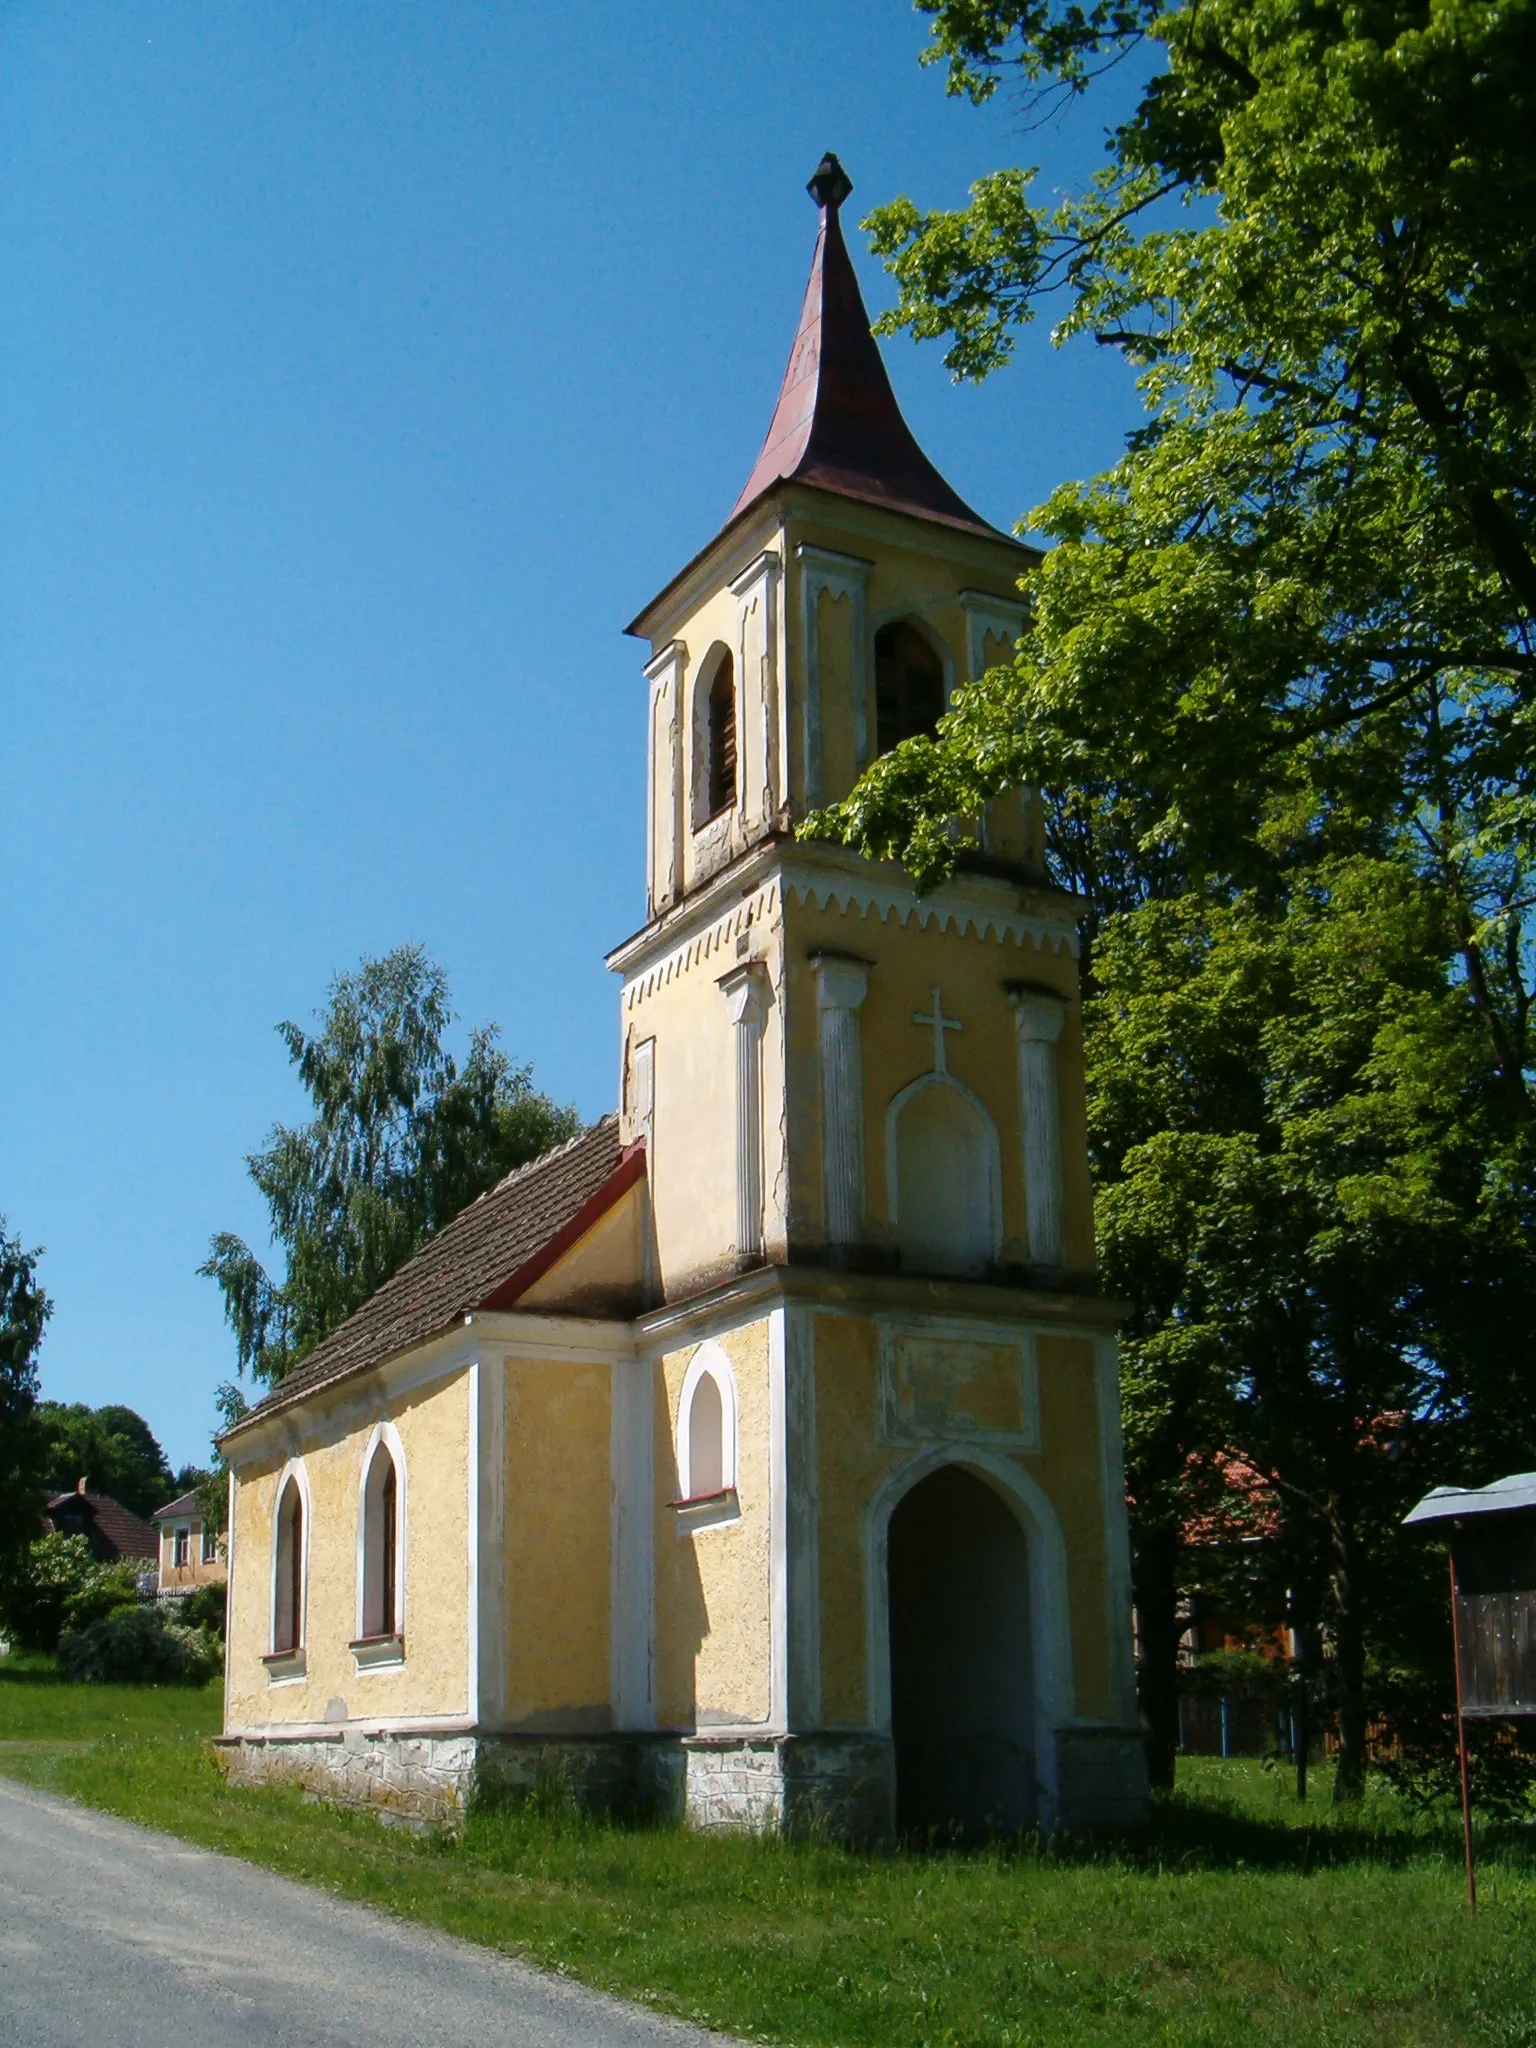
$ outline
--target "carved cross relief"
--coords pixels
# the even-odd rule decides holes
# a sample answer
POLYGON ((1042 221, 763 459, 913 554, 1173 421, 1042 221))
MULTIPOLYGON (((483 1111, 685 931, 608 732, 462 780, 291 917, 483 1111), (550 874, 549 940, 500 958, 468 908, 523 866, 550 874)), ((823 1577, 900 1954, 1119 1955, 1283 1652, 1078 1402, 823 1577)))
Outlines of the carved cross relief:
POLYGON ((947 1063, 945 1033, 964 1029, 961 1021, 943 1016, 941 990, 937 984, 931 990, 933 1001, 932 1013, 912 1013, 912 1023, 932 1029, 934 1042, 934 1072, 943 1076, 948 1073, 947 1063))

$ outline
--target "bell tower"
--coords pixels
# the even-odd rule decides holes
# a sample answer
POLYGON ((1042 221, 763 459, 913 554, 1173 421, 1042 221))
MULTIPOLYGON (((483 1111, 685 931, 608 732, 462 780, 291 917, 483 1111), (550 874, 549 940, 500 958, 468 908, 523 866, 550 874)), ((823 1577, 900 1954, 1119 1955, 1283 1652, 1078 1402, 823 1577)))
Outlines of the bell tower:
POLYGON ((1020 583, 1037 556, 984 521, 938 473, 903 420, 872 333, 839 220, 852 183, 830 154, 809 181, 820 224, 796 334, 764 444, 725 525, 629 627, 648 642, 647 926, 611 957, 625 984, 623 1107, 626 1139, 648 1139, 660 1288, 670 1298, 761 1261, 999 1275, 1085 1273, 1092 1264, 1072 1000, 1073 903, 1044 878, 1036 807, 1020 794, 994 802, 982 822, 983 854, 934 895, 919 899, 899 868, 795 836, 808 813, 845 795, 876 755, 935 724, 957 687, 1007 656, 1024 620, 1020 583))

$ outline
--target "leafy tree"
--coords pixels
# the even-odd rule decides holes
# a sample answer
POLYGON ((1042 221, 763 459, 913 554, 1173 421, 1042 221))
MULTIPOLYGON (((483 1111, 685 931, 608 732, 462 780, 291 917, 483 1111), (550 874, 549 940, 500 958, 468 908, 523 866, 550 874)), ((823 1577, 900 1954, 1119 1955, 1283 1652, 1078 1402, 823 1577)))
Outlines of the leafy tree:
MULTIPOLYGON (((1528 1445, 1523 1394, 1533 1290, 1528 1209, 1486 1199, 1485 1159, 1502 1111, 1469 990, 1446 976, 1441 894, 1401 861, 1363 856, 1303 870, 1282 905, 1191 898, 1151 904, 1108 922, 1101 935, 1088 1045, 1105 1282, 1137 1304, 1126 1342, 1127 1431, 1142 1638, 1172 1648, 1184 1530, 1225 1484, 1222 1451, 1264 1478, 1280 1506, 1267 1542, 1272 1573, 1329 1625, 1346 1794, 1363 1780, 1369 1653, 1440 1638, 1424 1612, 1444 1609, 1438 1564, 1398 1529, 1403 1512, 1445 1468, 1497 1470, 1528 1445)), ((1171 1653, 1146 1669, 1147 1709, 1164 1771, 1172 1760, 1171 1653)))
POLYGON ((116 1403, 93 1409, 86 1404, 43 1401, 39 1408, 39 1421, 47 1448, 46 1481, 53 1491, 68 1491, 84 1476, 91 1491, 107 1494, 145 1519, 175 1496, 176 1486, 164 1452, 146 1421, 133 1409, 116 1403))
POLYGON ((7 1235, 6 1218, 0 1214, 0 1589, 16 1568, 39 1529, 39 1516, 44 1486, 44 1445, 37 1418, 37 1355, 52 1305, 35 1276, 40 1250, 25 1251, 19 1237, 7 1235))
POLYGON ((1233 1443, 1277 1484, 1296 1578, 1328 1612, 1337 1649, 1346 1795, 1359 1786, 1363 1639, 1404 1620, 1405 1554, 1390 1530, 1408 1475, 1472 1478, 1529 1458, 1529 1324, 1510 1309, 1524 1291, 1533 1193, 1530 897, 1536 757, 1530 709, 1536 582, 1536 265, 1534 261, 1536 7, 1479 0, 1317 6, 1310 0, 923 0, 951 89, 980 101, 1015 79, 1039 111, 1082 97, 1137 47, 1158 60, 1088 189, 1042 205, 1025 170, 995 172, 957 213, 926 213, 900 199, 868 222, 901 291, 885 329, 943 338, 956 375, 985 377, 1008 359, 1015 329, 1055 296, 1060 332, 1118 351, 1139 379, 1148 418, 1112 471, 1059 489, 1033 520, 1054 545, 1030 581, 1031 625, 1013 661, 964 693, 935 741, 911 740, 876 764, 847 803, 807 824, 939 878, 970 846, 956 825, 1010 785, 1044 787, 1054 871, 1099 901, 1083 932, 1101 1231, 1110 1281, 1137 1303, 1126 1360, 1127 1430, 1155 1763, 1168 1763, 1172 1606, 1183 1533, 1233 1443), (1337 1003, 1314 968, 1344 931, 1382 971, 1362 984, 1336 954, 1337 1003), (1409 959, 1392 931, 1411 910, 1426 951, 1409 959))
POLYGON ((532 1087, 530 1066, 515 1066, 498 1046, 495 1025, 474 1031, 462 1069, 442 1042, 453 1019, 446 977, 420 947, 407 945, 335 978, 315 1035, 288 1021, 278 1027, 316 1112, 302 1127, 277 1126, 247 1166, 269 1209, 273 1237, 286 1253, 286 1273, 274 1280, 237 1235, 218 1233, 200 1272, 218 1281, 236 1337, 238 1369, 272 1385, 387 1281, 440 1227, 509 1171, 576 1133, 579 1117, 532 1087))

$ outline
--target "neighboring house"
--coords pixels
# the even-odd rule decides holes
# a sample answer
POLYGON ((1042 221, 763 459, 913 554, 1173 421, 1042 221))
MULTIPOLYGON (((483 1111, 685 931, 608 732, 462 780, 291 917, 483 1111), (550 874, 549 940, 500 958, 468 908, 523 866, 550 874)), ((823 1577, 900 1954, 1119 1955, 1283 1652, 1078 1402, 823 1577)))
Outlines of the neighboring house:
POLYGON ((187 1593, 204 1584, 225 1582, 227 1572, 218 1535, 205 1524, 196 1492, 188 1492, 157 1511, 153 1517, 158 1530, 158 1591, 161 1595, 187 1593))
POLYGON ((109 1496, 88 1492, 88 1480, 82 1476, 75 1491, 51 1495, 45 1504, 44 1527, 61 1533, 85 1535, 93 1558, 101 1564, 125 1562, 155 1564, 158 1548, 156 1529, 109 1496))
MULTIPOLYGON (((863 1837, 1135 1821, 1146 1809, 1145 1761, 1136 1712, 1114 1304, 1096 1285, 1075 932, 1083 904, 1047 878, 1039 797, 1015 791, 986 806, 978 851, 926 894, 900 866, 794 832, 815 806, 842 798, 874 756, 931 730, 957 688, 1012 656, 1036 555, 966 507, 917 446, 896 405, 838 223, 849 182, 830 158, 811 181, 822 222, 796 340, 768 438, 734 512, 630 628, 646 645, 647 923, 607 958, 620 983, 619 1109, 471 1203, 221 1440, 233 1474, 225 1743, 237 1779, 285 1775, 344 1796, 426 1811, 457 1808, 479 1773, 652 1807, 702 1826, 811 1827, 863 1837)), ((579 671, 606 578, 630 571, 593 562, 593 597, 562 626, 579 671)), ((614 819, 581 812, 567 822, 613 860, 614 819)), ((571 915, 572 876, 552 861, 546 887, 571 915)), ((480 762, 477 805, 497 802, 497 764, 480 762)), ((424 819, 463 798, 426 781, 424 819)), ((557 982, 542 997, 555 1030, 572 997, 557 982)))

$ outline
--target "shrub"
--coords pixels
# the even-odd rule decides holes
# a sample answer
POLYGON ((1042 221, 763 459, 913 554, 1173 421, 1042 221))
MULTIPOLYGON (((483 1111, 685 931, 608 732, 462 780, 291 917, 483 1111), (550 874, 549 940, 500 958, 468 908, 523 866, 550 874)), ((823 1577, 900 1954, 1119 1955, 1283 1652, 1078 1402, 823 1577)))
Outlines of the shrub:
MULTIPOLYGON (((1398 1670, 1378 1675, 1375 1687, 1378 1707, 1372 1763, 1410 1804, 1426 1810, 1460 1803, 1460 1785, 1454 1679, 1450 1672, 1432 1675, 1398 1670)), ((1470 1789, 1473 1805, 1496 1819, 1530 1818, 1536 1793, 1536 1737, 1526 1721, 1471 1719, 1467 1724, 1470 1789)))
POLYGON ((136 1568, 127 1564, 100 1565, 92 1558, 86 1537, 52 1531, 33 1540, 18 1571, 5 1589, 3 1615, 4 1630, 18 1649, 47 1652, 53 1650, 63 1629, 79 1630, 121 1608, 132 1606, 136 1597, 136 1568))
POLYGON ((202 1629, 188 1628, 166 1619, 158 1608, 146 1607, 118 1611, 80 1631, 65 1633, 58 1642, 57 1659, 61 1676, 79 1683, 147 1683, 201 1685, 217 1673, 223 1661, 218 1641, 202 1629))
POLYGON ((226 1634, 227 1616, 227 1586, 222 1583, 210 1583, 197 1588, 180 1601, 175 1616, 177 1624, 189 1628, 200 1628, 223 1640, 226 1634))
POLYGON ((1203 1654, 1179 1673, 1180 1688, 1188 1697, 1213 1699, 1224 1695, 1233 1698, 1258 1700, 1270 1704, 1278 1702, 1286 1692, 1290 1669, 1286 1662, 1249 1650, 1221 1650, 1203 1654))

